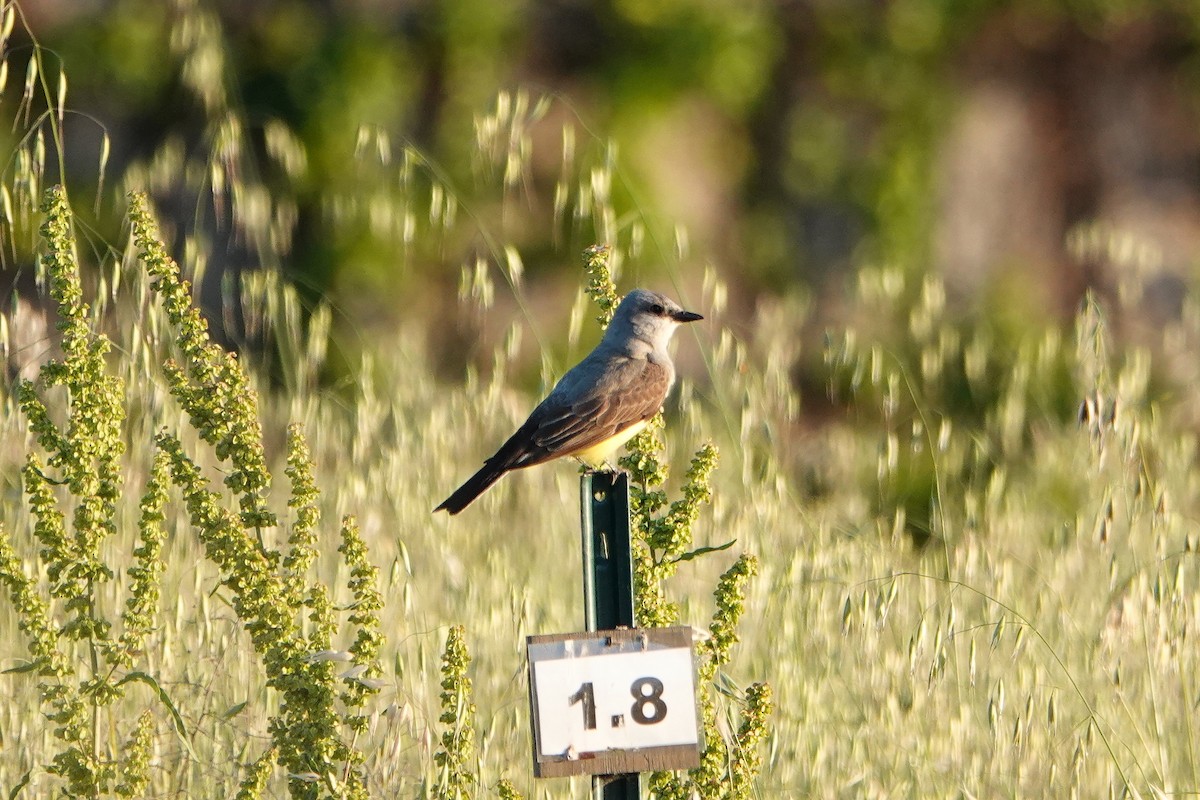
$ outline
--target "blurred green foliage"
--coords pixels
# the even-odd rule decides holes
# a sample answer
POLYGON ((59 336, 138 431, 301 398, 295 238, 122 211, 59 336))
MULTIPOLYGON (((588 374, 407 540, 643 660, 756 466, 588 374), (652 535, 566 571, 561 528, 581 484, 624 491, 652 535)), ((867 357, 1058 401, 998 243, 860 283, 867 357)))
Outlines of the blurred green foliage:
MULTIPOLYGON (((801 294, 806 312, 775 321, 806 342, 824 326, 846 324, 856 273, 864 267, 898 268, 911 288, 955 259, 938 249, 945 209, 963 205, 966 219, 981 217, 964 190, 946 180, 946 141, 976 86, 998 82, 1031 97, 1023 113, 1050 117, 1030 138, 1049 142, 1032 170, 1059 174, 1028 192, 1047 195, 1052 256, 1047 264, 999 251, 973 296, 948 279, 946 318, 965 342, 977 334, 1005 365, 1034 326, 1062 327, 1096 277, 1066 255, 1065 238, 1102 211, 1097 197, 1148 186, 1104 186, 1088 173, 1077 106, 1114 91, 1090 86, 1098 62, 1132 86, 1133 65, 1145 65, 1160 91, 1190 98, 1194 128, 1181 116, 1174 134, 1200 148, 1199 96, 1200 5, 1183 0, 1149 4, 1100 0, 897 0, 887 3, 706 0, 493 3, 487 0, 240 3, 233 0, 119 0, 104 8, 51 2, 27 10, 29 29, 51 55, 43 72, 65 67, 69 76, 65 181, 82 197, 98 182, 97 154, 111 151, 93 225, 95 248, 119 239, 123 191, 145 188, 174 226, 163 235, 197 285, 208 316, 225 321, 223 339, 259 344, 225 303, 243 271, 280 268, 300 287, 305 304, 328 297, 341 338, 325 377, 342 376, 381 331, 399 327, 422 336, 447 379, 462 379, 462 363, 483 370, 502 341, 518 383, 532 388, 570 358, 561 340, 540 333, 569 325, 568 350, 580 348, 579 295, 568 322, 564 297, 577 290, 577 253, 598 241, 615 246, 618 285, 671 283, 682 298, 695 289, 701 269, 729 284, 739 336, 764 324, 746 313, 756 299, 801 294)), ((954 415, 984 418, 1004 394, 993 381, 965 381, 960 355, 947 352, 944 405, 954 415)), ((815 347, 784 365, 812 408, 820 405, 825 380, 815 347)), ((928 470, 913 463, 913 490, 898 493, 914 527, 923 528, 931 512, 928 470)), ((1033 383, 1057 409, 1075 406, 1063 380, 1033 383)), ((1130 172, 1185 169, 1188 151, 1174 160, 1148 161, 1130 172)), ((18 25, 10 49, 16 76, 24 29, 18 25)), ((907 320, 896 318, 885 336, 904 337, 907 320)), ((872 328, 890 318, 886 305, 870 321, 872 328)), ((1032 179, 1014 165, 1015 181, 1032 179)))
MULTIPOLYGON (((520 243, 530 272, 563 271, 592 231, 562 240, 542 223, 554 191, 556 154, 535 159, 507 202, 481 183, 474 152, 476 118, 500 89, 545 90, 560 101, 543 127, 533 132, 533 147, 553 150, 563 118, 610 137, 622 147, 613 198, 620 219, 634 210, 653 222, 652 236, 668 242, 676 222, 690 224, 700 257, 728 264, 747 293, 822 281, 867 258, 922 270, 932 259, 931 235, 937 212, 936 160, 964 81, 962 72, 983 37, 1008 41, 1015 69, 1029 50, 1055 58, 1056 41, 1078 36, 1102 44, 1166 30, 1178 55, 1166 80, 1181 84, 1198 54, 1200 11, 1188 0, 1147 3, 1104 0, 899 0, 887 3, 782 2, 723 0, 497 3, 487 0, 241 3, 234 0, 120 0, 101 6, 50 3, 32 15, 36 33, 72 70, 72 104, 109 127, 117 172, 177 136, 200 157, 211 151, 212 108, 186 89, 185 70, 198 69, 247 123, 248 140, 268 188, 295 196, 297 224, 282 261, 311 292, 377 293, 378 315, 416 282, 450 282, 445 265, 471 259, 482 247, 469 232, 449 236, 440 250, 402 259, 385 235, 365 224, 340 228, 331 223, 329 194, 361 192, 363 175, 351 165, 360 126, 374 127, 421 153, 476 219, 520 243), (294 175, 275 175, 263 155, 262 126, 280 120, 302 144, 306 165, 294 175), (204 59, 186 45, 185 17, 207 17, 215 34, 204 59)), ((670 255, 662 245, 646 257, 649 270, 670 255)), ((1045 74, 1044 81, 1081 80, 1080 76, 1045 74)), ((203 209, 199 192, 183 199, 203 209)))

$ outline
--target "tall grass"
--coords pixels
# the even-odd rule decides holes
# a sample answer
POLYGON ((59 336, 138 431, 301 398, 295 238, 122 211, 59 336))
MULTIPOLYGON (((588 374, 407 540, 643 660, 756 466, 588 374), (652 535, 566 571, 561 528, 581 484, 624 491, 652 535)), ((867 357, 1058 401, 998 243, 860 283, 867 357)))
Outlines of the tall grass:
MULTIPOLYGON (((713 677, 729 697, 766 701, 742 687, 769 680, 776 710, 769 733, 743 728, 737 703, 714 707, 729 746, 761 753, 764 767, 753 788, 761 797, 1149 797, 1200 792, 1197 732, 1197 504, 1195 348, 1200 341, 1200 307, 1189 284, 1180 315, 1133 343, 1115 334, 1143 312, 1134 269, 1120 292, 1083 303, 1073 324, 1008 325, 983 313, 956 315, 937 277, 865 267, 818 359, 801 299, 764 304, 752 322, 728 317, 719 272, 709 270, 688 302, 712 318, 701 337, 680 342, 685 357, 701 349, 708 375, 686 374, 667 408, 666 460, 685 464, 694 444, 711 438, 722 454, 708 509, 692 524, 693 548, 724 545, 759 554, 757 579, 746 583, 740 642, 713 677), (833 402, 797 392, 794 374, 815 369, 833 402), (824 425, 805 421, 820 406, 824 425)), ((496 195, 479 203, 438 177, 436 166, 372 128, 346 147, 370 192, 331 187, 326 208, 349 243, 379 236, 399 262, 426 257, 465 229, 485 244, 455 272, 461 320, 499 328, 501 345, 451 380, 410 323, 341 354, 353 378, 334 392, 323 388, 338 309, 307 309, 274 271, 247 277, 237 298, 247 335, 270 346, 243 354, 245 389, 256 395, 262 471, 278 478, 271 489, 203 443, 204 431, 236 438, 249 422, 197 415, 177 393, 178 320, 153 294, 137 241, 105 243, 83 219, 74 226, 84 269, 80 321, 112 342, 95 367, 125 388, 118 413, 101 414, 127 446, 115 466, 123 492, 94 554, 113 574, 89 589, 98 608, 116 609, 114 631, 136 631, 140 664, 105 726, 85 725, 83 752, 112 758, 111 786, 139 796, 270 796, 321 771, 278 766, 280 739, 272 736, 290 701, 263 660, 262 632, 245 628, 244 601, 200 530, 242 530, 247 560, 273 562, 262 586, 299 602, 291 631, 313 645, 303 667, 375 690, 339 722, 344 753, 371 796, 423 796, 465 787, 480 794, 587 797, 585 780, 537 784, 530 778, 527 688, 519 655, 524 635, 580 628, 582 608, 577 575, 575 471, 563 465, 511 476, 456 519, 429 516, 434 503, 523 419, 534 399, 518 365, 533 352, 543 386, 595 335, 581 290, 561 330, 501 311, 529 304, 516 215, 537 125, 546 123, 545 104, 507 93, 478 121, 478 178, 496 195), (475 711, 471 753, 446 751, 443 694, 457 695, 469 677, 475 711), (338 665, 376 646, 368 577, 378 568, 379 673, 338 665), (160 492, 172 470, 190 485, 191 508, 177 489, 160 492), (341 520, 354 513, 358 525, 321 533, 314 519, 341 520), (139 587, 156 574, 163 593, 156 600, 139 587), (332 633, 327 620, 341 613, 350 623, 332 633), (232 480, 236 494, 204 495, 232 480), (287 431, 302 424, 305 449, 287 431)), ((45 323, 43 295, 21 296, 4 315, 0 338, 10 368, 0 382, 0 513, 10 544, 0 617, 1 731, 0 786, 17 796, 47 796, 64 785, 43 767, 64 749, 37 684, 59 637, 29 637, 31 610, 49 592, 32 533, 52 517, 22 494, 28 485, 77 511, 50 464, 21 472, 49 428, 21 409, 20 380, 73 347, 45 323)), ((238 111, 207 77, 219 38, 201 9, 184 3, 176 49, 214 126, 201 169, 170 145, 106 186, 191 191, 204 210, 224 206, 269 266, 287 253, 290 200, 254 181, 238 111)), ((623 286, 662 253, 653 223, 624 221, 611 197, 620 175, 612 150, 579 143, 571 127, 555 140, 562 169, 544 225, 559 229, 564 263, 574 263, 577 241, 611 240, 623 286)), ((37 209, 59 157, 60 79, 37 58, 15 111, 21 132, 0 179, 6 265, 31 264, 44 214, 37 209)), ((718 608, 711 589, 736 561, 733 549, 679 564, 665 583, 681 621, 705 628, 718 608)), ((203 232, 166 218, 163 233, 193 279, 211 254, 203 232)), ((302 172, 305 157, 296 139, 277 127, 270 154, 302 172)), ((73 201, 75 213, 126 214, 106 195, 73 201)), ((47 403, 46 421, 61 431, 67 406, 47 403)))
MULTIPOLYGON (((24 461, 25 502, 14 496, 6 503, 2 574, 7 590, 5 656, 15 665, 14 696, 7 713, 21 744, 16 763, 0 765, 13 795, 61 791, 73 796, 233 794, 250 799, 283 784, 297 797, 427 793, 453 798, 491 789, 515 798, 512 781, 485 780, 484 769, 511 771, 514 733, 528 725, 506 724, 503 752, 491 754, 495 717, 474 751, 464 627, 452 627, 444 659, 440 716, 435 712, 427 647, 439 647, 447 621, 467 619, 472 632, 503 652, 503 675, 518 667, 520 632, 496 627, 525 624, 514 595, 506 615, 493 596, 484 610, 453 596, 461 549, 411 551, 379 526, 397 520, 380 498, 404 499, 408 527, 428 528, 429 485, 412 495, 415 439, 459 427, 457 422, 423 419, 451 404, 421 361, 422 347, 404 339, 383 362, 365 356, 350 399, 316 392, 329 332, 328 307, 301 316, 297 295, 268 270, 240 286, 244 329, 276 350, 248 352, 250 369, 212 342, 179 266, 168 255, 144 194, 131 195, 129 240, 125 245, 103 243, 57 186, 23 224, 42 222, 41 265, 62 336, 62 358, 36 369, 41 354, 23 350, 58 346, 58 338, 24 322, 41 318, 26 295, 6 323, 26 358, 15 372, 39 377, 5 385, 22 410, 5 418, 13 463, 24 461), (438 566, 427 611, 413 597, 413 562, 438 566), (343 520, 337 557, 330 556, 318 524, 331 505, 343 520), (416 647, 394 649, 386 678, 378 663, 382 629, 416 647), (391 568, 382 594, 374 589, 380 552, 391 568), (362 527, 345 512, 371 497, 362 527), (271 489, 279 473, 291 482, 288 498, 271 489), (29 569, 40 560, 49 570, 48 585, 29 569), (141 540, 124 536, 139 514, 141 540), (80 267, 81 233, 93 256, 80 267), (141 501, 122 486, 147 486, 141 501), (39 708, 49 708, 51 724, 39 724, 39 708), (375 380, 388 380, 386 395, 377 395, 375 380), (31 548, 31 530, 44 547, 31 548)), ((286 249, 287 215, 253 178, 237 113, 204 76, 221 69, 213 17, 181 2, 177 49, 185 55, 185 82, 213 120, 209 169, 197 172, 170 143, 146 165, 133 165, 122 182, 156 190, 197 191, 195 182, 166 183, 168 175, 200 176, 205 204, 255 246, 266 266, 286 249)), ((421 192, 402 180, 383 205, 331 204, 333 220, 353 231, 361 214, 404 222, 375 232, 407 246, 420 241, 409 194, 429 194, 433 228, 454 222, 449 192, 425 172, 421 192)), ((31 167, 13 176, 14 186, 41 189, 47 155, 62 154, 63 91, 37 115, 38 103, 51 97, 38 48, 24 98, 31 167)), ((578 194, 599 220, 616 216, 604 199, 605 173, 592 169, 578 194)), ((200 281, 210 250, 200 232, 183 235, 184 270, 200 281)), ((515 130, 530 123, 520 95, 512 106, 503 97, 489 120, 515 130)), ((302 164, 285 132, 267 126, 272 157, 302 164)), ((495 244, 513 289, 521 284, 521 258, 513 246, 495 244)), ((376 169, 393 164, 381 133, 367 131, 358 144, 375 137, 376 169)), ((407 149, 398 168, 405 175, 421 158, 407 149)), ((512 570, 513 586, 536 584, 512 570)))

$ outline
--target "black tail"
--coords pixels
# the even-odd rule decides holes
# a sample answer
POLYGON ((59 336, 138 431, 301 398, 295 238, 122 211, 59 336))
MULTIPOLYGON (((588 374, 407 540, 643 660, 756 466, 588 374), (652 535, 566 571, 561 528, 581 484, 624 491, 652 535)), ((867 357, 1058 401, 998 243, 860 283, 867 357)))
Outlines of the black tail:
POLYGON ((445 509, 452 515, 459 513, 507 472, 541 463, 552 456, 545 448, 534 446, 533 432, 538 428, 538 409, 534 413, 500 448, 496 453, 485 461, 484 466, 463 484, 433 512, 445 509))
POLYGON ((498 466, 489 462, 470 478, 433 511, 447 510, 452 516, 459 513, 507 472, 508 468, 498 466))

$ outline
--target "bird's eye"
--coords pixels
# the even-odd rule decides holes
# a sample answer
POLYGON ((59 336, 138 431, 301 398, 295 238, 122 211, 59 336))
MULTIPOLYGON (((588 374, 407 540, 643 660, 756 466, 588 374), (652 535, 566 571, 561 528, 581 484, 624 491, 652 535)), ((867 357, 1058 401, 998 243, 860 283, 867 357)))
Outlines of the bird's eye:
POLYGON ((652 312, 657 315, 664 315, 665 311, 664 307, 660 304, 654 304, 651 308, 652 312))

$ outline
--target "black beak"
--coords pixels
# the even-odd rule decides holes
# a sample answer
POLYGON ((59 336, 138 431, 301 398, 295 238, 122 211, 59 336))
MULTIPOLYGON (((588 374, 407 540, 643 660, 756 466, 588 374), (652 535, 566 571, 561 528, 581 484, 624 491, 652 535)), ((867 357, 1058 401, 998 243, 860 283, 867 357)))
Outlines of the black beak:
POLYGON ((693 312, 680 310, 682 311, 673 312, 671 316, 676 321, 681 323, 702 320, 704 316, 693 312))

